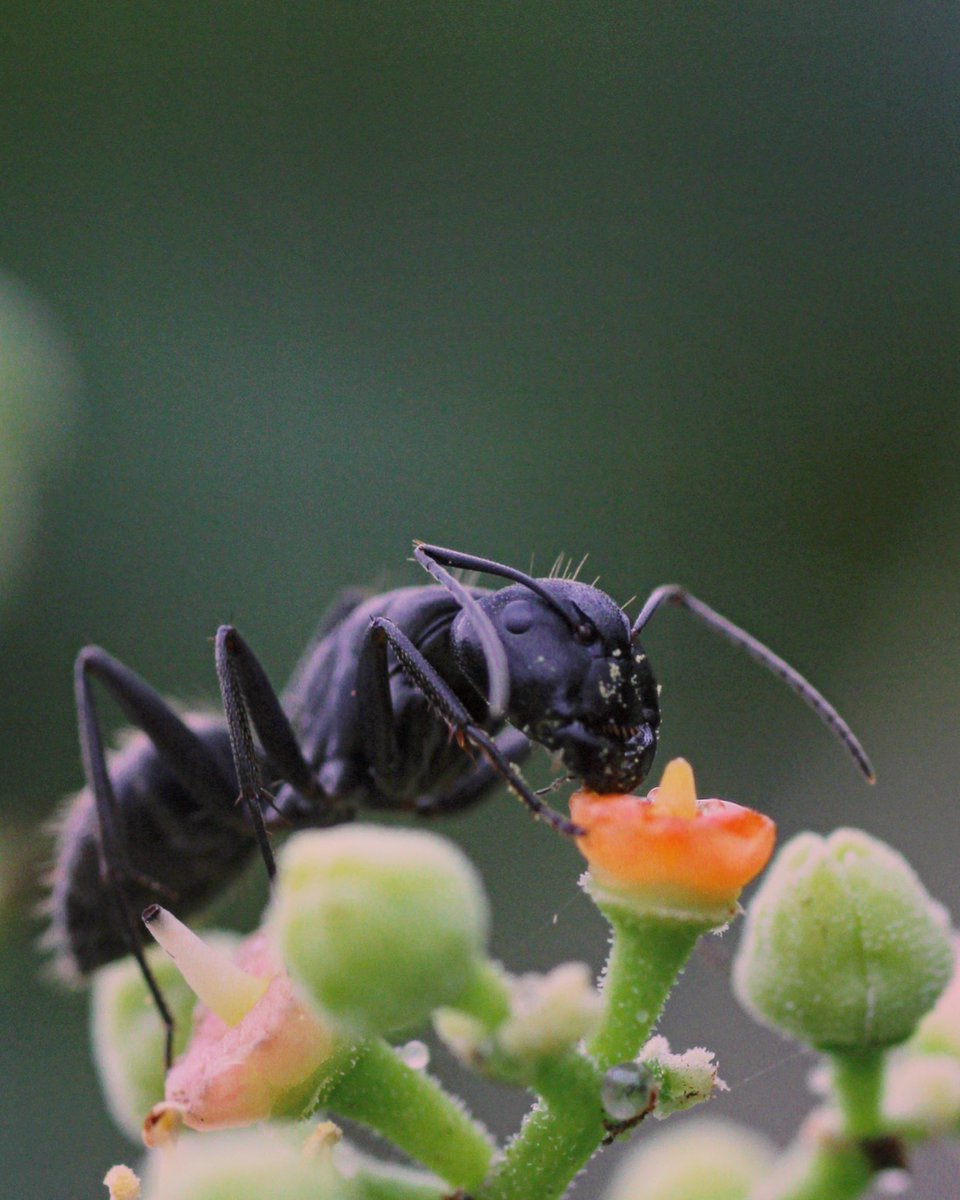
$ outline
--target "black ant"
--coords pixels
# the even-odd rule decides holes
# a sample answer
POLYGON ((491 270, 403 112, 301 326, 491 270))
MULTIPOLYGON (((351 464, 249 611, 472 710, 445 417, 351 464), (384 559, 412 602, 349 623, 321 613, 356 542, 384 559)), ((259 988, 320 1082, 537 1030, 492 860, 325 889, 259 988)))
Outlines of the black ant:
POLYGON ((425 816, 463 811, 503 782, 541 819, 563 834, 576 836, 578 829, 526 785, 517 768, 536 743, 558 753, 571 776, 599 793, 632 791, 646 778, 655 757, 660 719, 659 690, 638 636, 661 606, 680 606, 784 680, 836 734, 869 781, 874 774, 860 743, 833 707, 792 666, 678 585, 653 590, 632 626, 623 609, 601 590, 570 578, 537 579, 501 563, 419 543, 413 555, 437 583, 369 596, 349 592, 326 615, 282 696, 278 696, 253 652, 233 626, 221 626, 215 638, 215 660, 226 719, 191 714, 181 717, 137 675, 98 647, 86 646, 76 660, 75 687, 86 789, 73 800, 61 827, 52 879, 50 942, 67 973, 81 976, 127 953, 135 955, 166 1026, 169 1061, 172 1019, 145 959, 138 913, 160 897, 186 916, 218 893, 258 847, 271 879, 276 871, 268 834, 271 829, 331 825, 351 819, 359 809, 406 810, 425 816), (91 684, 101 682, 138 732, 107 762, 91 684), (483 572, 511 583, 496 591, 465 585, 446 568, 483 572))

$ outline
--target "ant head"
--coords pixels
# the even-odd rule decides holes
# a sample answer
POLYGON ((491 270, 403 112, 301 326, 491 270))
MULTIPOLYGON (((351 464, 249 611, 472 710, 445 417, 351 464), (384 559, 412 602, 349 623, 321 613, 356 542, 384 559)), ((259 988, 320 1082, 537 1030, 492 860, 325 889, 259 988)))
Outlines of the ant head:
MULTIPOLYGON (((560 753, 567 768, 593 790, 603 792, 630 791, 646 776, 655 754, 659 714, 657 688, 644 653, 635 642, 625 612, 600 589, 569 579, 531 579, 476 599, 505 652, 510 691, 505 716, 533 740, 560 753)), ((454 651, 462 670, 484 696, 488 694, 487 656, 468 609, 458 615, 451 631, 454 651)))

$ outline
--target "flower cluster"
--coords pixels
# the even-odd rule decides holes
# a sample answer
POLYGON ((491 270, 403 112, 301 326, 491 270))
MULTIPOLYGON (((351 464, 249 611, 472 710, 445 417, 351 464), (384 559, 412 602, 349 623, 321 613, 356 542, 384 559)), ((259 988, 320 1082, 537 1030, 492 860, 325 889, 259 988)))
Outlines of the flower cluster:
MULTIPOLYGON (((159 1070, 162 1038, 131 963, 108 968, 97 979, 94 1022, 101 1073, 113 1113, 128 1132, 141 1126, 151 1151, 142 1180, 143 1200, 254 1200, 275 1195, 326 1200, 441 1200, 457 1192, 478 1200, 557 1200, 591 1155, 650 1116, 661 1119, 707 1100, 724 1088, 714 1056, 702 1046, 678 1054, 654 1031, 667 997, 698 939, 736 917, 743 888, 767 865, 776 834, 769 818, 724 800, 698 799, 690 766, 676 759, 647 797, 577 793, 570 802, 588 869, 581 882, 612 928, 611 954, 599 985, 581 962, 515 976, 488 957, 489 910, 480 879, 463 854, 433 834, 357 826, 299 834, 286 844, 264 928, 242 942, 199 937, 155 905, 145 918, 169 959, 155 967, 179 1021, 178 1059, 165 1078, 159 1070), (425 1070, 427 1050, 409 1039, 430 1024, 466 1067, 538 1097, 520 1131, 504 1148, 425 1070), (378 1132, 417 1164, 411 1169, 377 1163, 346 1144, 334 1120, 356 1121, 378 1132), (309 1136, 295 1121, 319 1114, 328 1117, 309 1136)), ((787 1200, 859 1194, 835 1189, 840 1174, 870 1182, 883 1139, 927 1136, 933 1129, 960 1131, 960 990, 945 991, 954 958, 944 915, 900 857, 864 834, 842 830, 826 840, 806 835, 785 847, 751 907, 735 974, 737 992, 749 1012, 828 1055, 831 1106, 810 1123, 785 1164, 757 1137, 717 1123, 649 1143, 614 1181, 608 1200, 642 1194, 692 1200, 787 1200), (827 1178, 834 1192, 810 1186, 827 1178)), ((137 1200, 142 1184, 127 1168, 115 1168, 105 1180, 114 1200, 137 1200)))

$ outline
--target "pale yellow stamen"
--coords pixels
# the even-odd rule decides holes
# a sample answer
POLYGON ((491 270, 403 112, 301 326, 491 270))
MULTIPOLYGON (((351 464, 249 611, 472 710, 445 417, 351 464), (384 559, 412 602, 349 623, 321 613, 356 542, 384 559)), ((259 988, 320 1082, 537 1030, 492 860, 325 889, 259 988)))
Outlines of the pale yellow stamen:
POLYGON ((683 758, 674 758, 665 768, 660 785, 655 794, 654 803, 659 810, 673 816, 691 819, 697 815, 697 796, 693 771, 689 763, 683 758))
POLYGON ((325 1158, 329 1156, 333 1149, 343 1138, 342 1129, 332 1121, 327 1120, 319 1123, 304 1143, 303 1150, 304 1156, 308 1158, 325 1158))
POLYGON ((109 1191, 110 1200, 139 1200, 141 1193, 140 1179, 130 1168, 123 1165, 116 1165, 108 1171, 103 1181, 109 1191))
POLYGON ((203 1003, 229 1026, 237 1025, 266 992, 270 981, 250 974, 234 964, 226 954, 206 944, 185 925, 164 909, 154 905, 144 915, 145 923, 153 936, 175 963, 189 986, 203 1003))

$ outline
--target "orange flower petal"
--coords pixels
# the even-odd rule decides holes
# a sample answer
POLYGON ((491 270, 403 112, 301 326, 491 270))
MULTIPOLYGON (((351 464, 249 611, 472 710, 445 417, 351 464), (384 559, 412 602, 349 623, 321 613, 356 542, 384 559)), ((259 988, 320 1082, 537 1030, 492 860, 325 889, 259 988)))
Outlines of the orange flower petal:
POLYGON ((572 820, 587 831, 576 843, 590 865, 592 876, 601 887, 664 908, 693 906, 697 909, 735 902, 743 887, 762 870, 770 858, 775 842, 775 822, 751 809, 720 799, 698 800, 694 816, 679 816, 656 805, 656 788, 646 797, 578 792, 569 801, 572 820))

